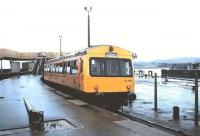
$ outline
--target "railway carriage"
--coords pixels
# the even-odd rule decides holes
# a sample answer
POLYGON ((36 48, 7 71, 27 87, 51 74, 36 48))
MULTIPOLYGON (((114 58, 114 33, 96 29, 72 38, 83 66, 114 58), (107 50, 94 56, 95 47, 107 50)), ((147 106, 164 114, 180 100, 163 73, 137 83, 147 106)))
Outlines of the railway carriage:
POLYGON ((63 56, 47 61, 44 67, 44 72, 43 77, 45 81, 51 82, 65 86, 76 90, 93 97, 104 104, 115 106, 120 106, 126 104, 128 100, 133 100, 137 97, 134 92, 135 88, 134 74, 133 71, 132 61, 135 57, 132 52, 129 51, 116 46, 104 45, 97 46, 93 46, 77 52, 73 53, 67 54, 63 56))

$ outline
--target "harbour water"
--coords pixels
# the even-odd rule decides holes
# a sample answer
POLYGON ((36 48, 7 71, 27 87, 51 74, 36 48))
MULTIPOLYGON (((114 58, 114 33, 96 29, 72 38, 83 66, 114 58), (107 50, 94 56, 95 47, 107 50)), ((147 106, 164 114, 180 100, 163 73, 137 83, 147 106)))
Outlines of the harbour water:
MULTIPOLYGON (((160 77, 158 77, 157 81, 157 88, 158 108, 158 112, 154 112, 154 78, 149 77, 145 78, 144 77, 142 78, 136 77, 136 80, 135 91, 137 95, 137 99, 130 105, 128 105, 126 110, 130 112, 131 113, 135 113, 140 115, 143 116, 151 118, 157 118, 155 119, 168 124, 172 123, 176 124, 175 126, 179 127, 185 130, 194 127, 194 117, 195 97, 195 93, 193 89, 192 89, 194 85, 194 79, 190 79, 190 80, 187 79, 169 78, 167 82, 163 79, 160 77), (173 122, 173 107, 177 105, 180 109, 180 120, 182 121, 177 122, 173 122)), ((155 72, 160 74, 160 69, 155 69, 154 74, 155 72)), ((150 69, 146 69, 147 73, 150 69)), ((199 97, 200 99, 200 95, 199 93, 199 97)))

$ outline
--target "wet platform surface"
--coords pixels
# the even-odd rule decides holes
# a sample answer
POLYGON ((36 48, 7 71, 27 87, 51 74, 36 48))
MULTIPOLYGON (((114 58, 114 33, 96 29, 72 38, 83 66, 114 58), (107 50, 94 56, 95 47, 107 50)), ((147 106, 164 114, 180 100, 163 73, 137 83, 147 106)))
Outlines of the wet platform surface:
MULTIPOLYGON (((160 78, 158 78, 158 111, 153 111, 154 105, 154 79, 152 78, 136 78, 136 88, 137 100, 136 100, 131 104, 130 104, 126 107, 124 107, 124 112, 129 115, 144 119, 145 120, 171 128, 175 130, 184 132, 186 134, 199 136, 200 134, 200 127, 195 127, 194 118, 194 104, 195 95, 193 90, 192 89, 193 81, 181 80, 175 79, 171 79, 170 78, 168 82, 166 82, 160 78), (174 120, 173 117, 173 106, 178 106, 180 109, 180 119, 178 120, 174 120)), ((200 92, 199 94, 199 99, 200 97, 200 92)), ((200 120, 200 115, 199 118, 200 120)))
POLYGON ((39 135, 68 135, 75 136, 79 135, 84 136, 120 136, 124 135, 129 136, 147 136, 151 135, 158 136, 171 136, 172 134, 162 131, 140 123, 133 121, 121 116, 97 107, 91 105, 66 95, 65 97, 61 96, 56 90, 42 83, 39 76, 27 75, 23 75, 23 76, 7 79, 0 81, 0 135, 39 135), (29 100, 33 107, 40 111, 44 111, 44 115, 45 121, 54 120, 64 120, 77 127, 73 129, 67 129, 49 131, 48 129, 41 133, 36 133, 32 131, 28 128, 28 117, 26 109, 23 101, 23 97, 29 100), (14 129, 16 128, 25 128, 23 129, 14 129))

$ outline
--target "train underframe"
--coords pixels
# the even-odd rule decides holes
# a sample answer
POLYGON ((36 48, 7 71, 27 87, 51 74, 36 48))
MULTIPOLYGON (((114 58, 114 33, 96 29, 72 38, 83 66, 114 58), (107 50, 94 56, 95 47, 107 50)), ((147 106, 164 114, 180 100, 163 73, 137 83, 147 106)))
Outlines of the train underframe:
POLYGON ((105 107, 110 109, 115 110, 119 109, 121 106, 125 106, 130 102, 134 101, 136 99, 136 95, 135 93, 125 92, 106 93, 94 93, 88 94, 90 93, 84 93, 79 90, 78 90, 71 88, 46 80, 42 78, 42 81, 47 84, 65 93, 70 93, 68 94, 73 95, 82 99, 82 98, 87 101, 89 100, 91 102, 101 106, 105 106, 105 107))
POLYGON ((136 95, 134 93, 126 92, 117 92, 113 93, 97 93, 92 96, 92 97, 96 103, 100 104, 98 105, 103 105, 109 108, 110 109, 118 109, 122 106, 126 106, 128 103, 129 102, 130 102, 136 99, 136 95))

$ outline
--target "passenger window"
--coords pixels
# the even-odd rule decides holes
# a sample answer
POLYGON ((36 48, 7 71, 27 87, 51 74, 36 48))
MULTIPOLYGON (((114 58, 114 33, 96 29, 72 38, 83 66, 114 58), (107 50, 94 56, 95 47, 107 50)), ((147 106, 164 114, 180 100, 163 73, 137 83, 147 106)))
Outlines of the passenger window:
POLYGON ((59 66, 58 71, 60 73, 62 73, 62 68, 63 67, 59 66))
POLYGON ((61 68, 63 67, 59 68, 60 70, 58 71, 62 71, 63 70, 65 74, 67 74, 76 75, 78 72, 77 65, 77 61, 76 60, 72 61, 69 61, 65 62, 64 67, 63 65, 64 69, 61 68))
POLYGON ((52 65, 50 65, 50 72, 52 72, 52 65))
POLYGON ((52 69, 53 74, 55 71, 55 66, 53 64, 52 69))
POLYGON ((62 63, 59 63, 57 68, 57 72, 60 73, 62 73, 63 69, 62 67, 62 63))
POLYGON ((70 74, 70 67, 67 67, 66 69, 66 73, 69 74, 70 74))
POLYGON ((55 68, 53 64, 52 67, 52 72, 55 72, 55 68))
POLYGON ((65 62, 65 68, 64 73, 69 74, 70 74, 70 62, 68 61, 69 62, 65 62))
POLYGON ((78 73, 77 66, 77 61, 75 60, 76 61, 72 61, 71 72, 72 75, 76 75, 78 73))

